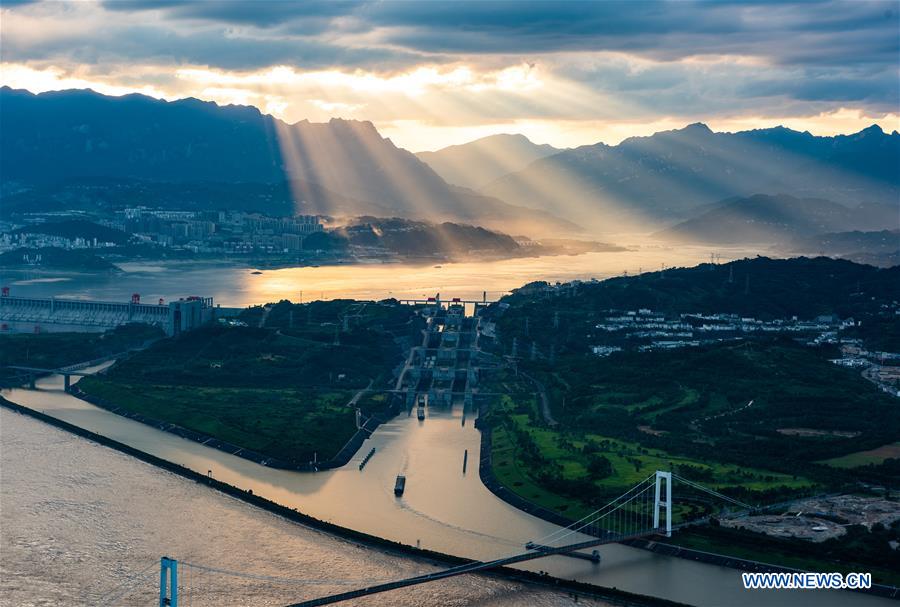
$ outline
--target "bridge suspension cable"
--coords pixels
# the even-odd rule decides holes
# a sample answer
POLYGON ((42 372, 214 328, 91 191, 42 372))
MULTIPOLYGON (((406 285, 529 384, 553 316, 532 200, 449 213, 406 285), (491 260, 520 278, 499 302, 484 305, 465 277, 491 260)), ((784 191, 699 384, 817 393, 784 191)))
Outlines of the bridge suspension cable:
POLYGON ((597 521, 614 512, 632 500, 638 495, 643 493, 654 486, 653 484, 656 474, 654 473, 641 481, 636 485, 610 502, 566 527, 560 528, 534 541, 536 543, 545 544, 549 542, 557 542, 563 537, 569 536, 586 528, 590 529, 597 521))
POLYGON ((754 507, 750 505, 708 488, 673 473, 673 478, 681 482, 698 490, 734 504, 742 508, 753 511, 754 507))
POLYGON ((158 564, 154 561, 136 573, 128 574, 125 580, 120 583, 116 586, 97 597, 95 604, 111 607, 115 605, 122 599, 136 591, 139 584, 155 576, 156 571, 150 571, 158 564))

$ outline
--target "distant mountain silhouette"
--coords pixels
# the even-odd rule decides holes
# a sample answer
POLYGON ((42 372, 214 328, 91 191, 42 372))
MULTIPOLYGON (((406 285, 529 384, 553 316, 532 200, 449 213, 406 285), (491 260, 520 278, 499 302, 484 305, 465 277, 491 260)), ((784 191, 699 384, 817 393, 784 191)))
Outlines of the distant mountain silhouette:
POLYGON ((535 144, 522 134, 499 134, 486 137, 460 145, 451 146, 432 152, 420 152, 416 154, 420 160, 425 162, 449 183, 471 188, 478 189, 507 174, 523 169, 534 161, 557 153, 562 150, 547 144, 535 144))
POLYGON ((823 199, 797 198, 786 195, 756 195, 746 198, 732 198, 710 206, 696 217, 680 223, 656 235, 669 240, 699 242, 741 244, 786 243, 797 239, 826 233, 856 230, 866 231, 897 227, 898 213, 896 206, 874 203, 864 203, 852 208, 823 199))
POLYGON ((627 139, 613 147, 601 143, 576 148, 536 161, 523 170, 501 178, 481 190, 511 203, 546 210, 596 228, 616 228, 626 221, 641 226, 690 217, 699 206, 734 196, 747 196, 758 193, 824 198, 852 206, 865 201, 897 204, 900 187, 900 133, 886 134, 876 125, 851 135, 821 137, 780 127, 733 133, 716 133, 700 122, 680 129, 627 139))
POLYGON ((77 210, 86 211, 108 210, 139 205, 151 207, 199 211, 208 210, 235 210, 276 215, 309 214, 352 216, 368 214, 390 217, 394 210, 369 201, 363 201, 340 195, 317 184, 298 180, 271 183, 249 182, 168 182, 113 178, 94 177, 90 178, 74 178, 46 185, 30 187, 7 193, 0 204, 0 218, 36 210, 49 211, 77 210))
POLYGON ((858 231, 831 233, 822 234, 798 239, 790 245, 790 253, 827 255, 833 257, 840 257, 863 263, 885 267, 889 267, 900 264, 900 229, 893 230, 867 231, 858 231))
MULTIPOLYGON (((372 203, 371 215, 388 210, 392 215, 433 220, 449 219, 487 225, 502 225, 508 230, 527 231, 535 226, 570 230, 573 226, 546 213, 517 208, 499 200, 450 185, 414 155, 382 137, 371 123, 338 119, 320 125, 306 121, 291 125, 246 106, 224 106, 192 99, 169 102, 135 94, 114 98, 83 89, 38 94, 3 87, 0 92, 2 180, 40 186, 78 178, 134 179, 159 182, 280 183, 287 182, 319 185, 318 213, 337 214, 326 195, 330 190, 342 198, 334 204, 351 199, 372 203)), ((302 203, 303 191, 294 194, 295 202, 302 203)))

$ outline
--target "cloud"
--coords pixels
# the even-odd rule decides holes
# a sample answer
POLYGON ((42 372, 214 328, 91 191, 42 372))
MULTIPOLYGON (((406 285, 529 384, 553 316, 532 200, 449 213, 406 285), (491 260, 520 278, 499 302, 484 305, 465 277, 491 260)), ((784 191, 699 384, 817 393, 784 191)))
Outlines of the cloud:
POLYGON ((2 0, 1 53, 5 83, 47 89, 53 82, 92 86, 105 91, 138 90, 169 98, 192 96, 224 102, 249 103, 288 119, 326 119, 331 115, 369 119, 398 131, 422 127, 444 135, 454 128, 497 131, 505 125, 527 125, 536 132, 549 133, 552 124, 574 138, 578 123, 591 124, 592 132, 624 132, 641 124, 678 124, 698 120, 740 121, 743 117, 812 118, 849 110, 862 116, 895 115, 899 103, 900 10, 895 2, 870 1, 848 2, 652 2, 486 1, 465 3, 344 1, 110 0, 103 2, 12 3, 2 0), (602 131, 599 121, 619 126, 602 131))
POLYGON ((488 0, 468 3, 395 1, 391 2, 324 1, 295 3, 278 0, 260 0, 251 3, 216 0, 201 2, 182 1, 110 0, 104 6, 121 11, 157 9, 173 20, 198 19, 213 22, 310 33, 352 31, 358 33, 368 32, 383 42, 415 52, 432 54, 521 53, 622 51, 659 59, 674 60, 699 54, 738 54, 762 56, 775 63, 808 63, 885 62, 897 58, 900 11, 893 1, 825 2, 720 2, 686 1, 669 2, 609 0, 601 2, 488 0))

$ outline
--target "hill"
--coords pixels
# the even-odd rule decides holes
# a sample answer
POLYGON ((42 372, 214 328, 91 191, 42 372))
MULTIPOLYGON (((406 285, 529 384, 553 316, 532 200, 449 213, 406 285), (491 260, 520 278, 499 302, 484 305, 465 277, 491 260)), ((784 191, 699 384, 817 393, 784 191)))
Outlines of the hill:
POLYGON ((451 146, 432 152, 420 152, 416 154, 419 159, 425 162, 445 180, 450 183, 474 189, 478 189, 507 174, 521 170, 534 161, 562 151, 547 144, 535 144, 522 134, 499 134, 482 138, 465 144, 451 146))
POLYGON ((332 232, 328 236, 333 242, 332 247, 350 246, 371 247, 381 248, 400 255, 423 256, 439 255, 450 257, 459 257, 475 252, 488 252, 500 254, 509 254, 515 252, 519 247, 515 240, 508 235, 479 227, 446 222, 439 224, 398 219, 383 219, 371 217, 359 217, 350 224, 332 232))
POLYGON ((166 182, 113 178, 71 178, 56 183, 27 188, 5 196, 0 211, 0 217, 9 217, 36 210, 52 211, 77 210, 92 212, 103 211, 108 212, 126 207, 141 206, 195 211, 212 210, 231 210, 262 213, 277 216, 296 214, 315 214, 331 216, 351 216, 369 213, 390 216, 391 210, 378 204, 346 197, 314 183, 296 180, 271 183, 251 182, 231 183, 223 181, 211 182, 166 182))
POLYGON ((118 267, 86 250, 70 250, 54 247, 45 247, 40 249, 24 248, 16 249, 0 254, 0 267, 10 268, 51 269, 82 271, 97 271, 108 272, 119 271, 118 267))
MULTIPOLYGON (((727 313, 764 319, 797 317, 807 319, 826 314, 836 314, 842 317, 850 317, 866 311, 878 311, 882 303, 900 301, 900 266, 880 268, 828 257, 781 259, 758 257, 718 265, 704 264, 690 268, 676 268, 629 277, 617 277, 595 283, 580 283, 573 295, 558 300, 557 309, 582 314, 593 310, 646 308, 669 313, 727 313)), ((545 283, 532 283, 503 298, 513 309, 540 303, 553 288, 545 283)), ((532 327, 542 326, 535 317, 532 327)))
POLYGON ((95 239, 99 242, 111 242, 119 245, 128 243, 129 236, 126 232, 84 220, 68 220, 70 221, 53 222, 31 225, 16 229, 14 233, 40 234, 65 238, 72 240, 79 238, 90 241, 95 239))
POLYGON ((392 370, 403 361, 403 345, 418 336, 421 328, 412 308, 393 301, 360 303, 346 299, 300 305, 284 301, 271 305, 266 313, 261 306, 246 310, 242 318, 258 327, 209 326, 158 342, 118 364, 106 374, 85 378, 77 385, 83 392, 119 407, 127 412, 170 423, 279 459, 283 464, 304 465, 317 456, 320 462, 334 456, 357 431, 354 407, 346 406, 356 392, 368 385, 374 392, 358 404, 365 416, 387 413, 391 398, 382 391, 391 386, 392 370))
MULTIPOLYGON (((246 106, 223 106, 190 98, 169 102, 135 94, 115 98, 82 89, 38 94, 4 87, 0 90, 0 119, 5 127, 1 145, 3 180, 37 186, 52 184, 68 179, 90 177, 167 182, 276 183, 296 181, 321 185, 319 208, 323 214, 334 214, 328 192, 373 204, 366 212, 379 213, 388 208, 392 215, 429 220, 461 220, 471 223, 516 225, 516 231, 530 231, 524 228, 569 229, 573 226, 544 213, 518 208, 497 199, 450 185, 414 155, 382 137, 371 123, 336 119, 320 124, 303 121, 291 125, 246 106)), ((292 191, 293 202, 303 202, 306 191, 292 191)))
POLYGON ((863 263, 887 267, 900 264, 900 230, 882 230, 878 231, 860 231, 829 233, 803 238, 799 238, 788 245, 794 253, 806 254, 815 253, 821 255, 837 256, 863 263))
POLYGON ((852 230, 874 230, 897 221, 898 209, 884 204, 861 204, 852 208, 823 199, 800 198, 784 195, 773 196, 759 194, 745 198, 733 198, 714 205, 697 216, 656 234, 659 238, 678 241, 739 244, 785 243, 797 238, 832 232, 852 230))
POLYGON ((639 229, 688 218, 701 206, 732 197, 744 197, 759 193, 821 198, 854 206, 864 201, 896 205, 900 188, 900 133, 887 134, 874 125, 855 134, 821 137, 780 127, 732 133, 717 133, 700 123, 680 129, 627 139, 614 147, 600 143, 568 150, 540 160, 483 188, 482 192, 516 204, 545 210, 602 230, 639 229))

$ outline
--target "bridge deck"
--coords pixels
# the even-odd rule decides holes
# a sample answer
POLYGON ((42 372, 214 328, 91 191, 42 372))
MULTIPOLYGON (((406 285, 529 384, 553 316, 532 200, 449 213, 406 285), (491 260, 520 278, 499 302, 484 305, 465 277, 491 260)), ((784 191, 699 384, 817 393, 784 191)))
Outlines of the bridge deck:
POLYGON ((86 376, 93 375, 93 373, 81 372, 82 371, 66 370, 65 368, 51 369, 20 366, 7 366, 6 368, 23 371, 39 373, 47 373, 64 375, 75 376, 86 376))
POLYGON ((394 581, 305 601, 289 605, 288 607, 316 607, 388 591, 462 575, 515 564, 554 555, 562 555, 573 551, 585 549, 607 544, 650 536, 664 534, 663 529, 654 529, 644 532, 614 537, 598 538, 560 547, 542 547, 538 550, 484 562, 476 561, 433 573, 406 579, 394 581))

